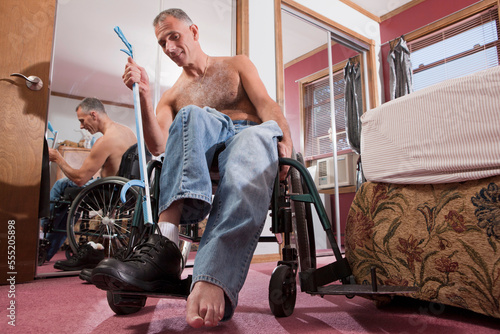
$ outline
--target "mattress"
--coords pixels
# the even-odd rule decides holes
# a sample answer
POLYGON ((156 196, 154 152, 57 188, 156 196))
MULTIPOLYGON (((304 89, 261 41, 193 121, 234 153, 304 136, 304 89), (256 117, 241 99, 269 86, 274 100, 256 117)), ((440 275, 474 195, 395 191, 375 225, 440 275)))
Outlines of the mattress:
POLYGON ((376 182, 412 184, 447 183, 484 178, 500 174, 500 65, 462 78, 448 80, 386 103, 362 115, 361 153, 364 173, 367 180, 376 182))

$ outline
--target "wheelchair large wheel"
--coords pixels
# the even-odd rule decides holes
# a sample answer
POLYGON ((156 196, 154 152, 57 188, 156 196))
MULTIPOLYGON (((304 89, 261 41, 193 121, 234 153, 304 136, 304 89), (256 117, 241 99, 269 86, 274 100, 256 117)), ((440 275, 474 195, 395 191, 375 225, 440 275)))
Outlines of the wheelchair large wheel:
POLYGON ((288 317, 293 313, 296 301, 296 297, 297 291, 295 274, 291 267, 287 265, 279 265, 272 273, 269 285, 269 302, 270 308, 274 316, 279 317, 288 317))
POLYGON ((70 246, 76 255, 80 246, 91 241, 102 244, 105 249, 105 257, 116 256, 125 250, 128 244, 134 220, 134 214, 139 196, 139 191, 132 186, 127 193, 125 204, 121 201, 120 196, 121 189, 129 180, 121 177, 107 177, 96 181, 83 189, 75 199, 72 204, 68 215, 67 234, 70 246))
MULTIPOLYGON (((310 203, 292 201, 294 213, 293 225, 295 242, 299 257, 299 262, 300 270, 304 271, 312 268, 316 268, 316 254, 314 233, 310 203)), ((291 185, 292 193, 297 194, 303 194, 306 187, 303 186, 301 177, 299 171, 292 167, 290 173, 291 185)), ((302 156, 297 153, 297 160, 303 164, 302 156)))

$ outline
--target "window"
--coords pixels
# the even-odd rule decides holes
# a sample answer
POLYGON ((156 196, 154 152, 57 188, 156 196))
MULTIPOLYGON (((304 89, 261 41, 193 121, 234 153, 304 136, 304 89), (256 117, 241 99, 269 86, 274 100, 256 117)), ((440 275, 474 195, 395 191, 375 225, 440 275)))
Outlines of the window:
POLYGON ((456 78, 499 65, 499 50, 500 44, 498 38, 499 25, 498 18, 498 10, 495 6, 463 19, 458 22, 407 43, 411 54, 413 77, 413 87, 415 91, 448 79, 456 78))
MULTIPOLYGON (((303 85, 303 99, 305 126, 305 149, 304 156, 306 160, 316 159, 331 155, 333 151, 333 145, 330 132, 331 126, 330 88, 328 74, 315 81, 303 85)), ((334 101, 334 106, 336 123, 337 143, 337 151, 345 150, 350 148, 346 138, 344 107, 345 103, 344 94, 344 75, 342 70, 333 73, 334 101)))

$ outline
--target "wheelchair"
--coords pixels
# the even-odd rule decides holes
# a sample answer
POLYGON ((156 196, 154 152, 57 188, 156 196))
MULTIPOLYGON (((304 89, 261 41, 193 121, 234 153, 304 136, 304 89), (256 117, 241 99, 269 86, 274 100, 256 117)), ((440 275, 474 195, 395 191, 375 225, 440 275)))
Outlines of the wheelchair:
MULTIPOLYGON (((76 254, 81 246, 91 241, 102 244, 104 248, 106 257, 115 256, 121 256, 127 247, 133 226, 137 227, 142 224, 133 221, 136 204, 140 195, 139 189, 133 187, 127 194, 126 201, 122 202, 120 198, 120 194, 123 187, 129 180, 140 178, 138 162, 137 144, 134 144, 123 154, 118 173, 119 176, 112 176, 99 179, 84 187, 66 189, 63 197, 53 202, 54 208, 50 213, 47 224, 44 228, 44 239, 40 241, 39 262, 43 263, 49 246, 48 241, 46 237, 48 233, 65 233, 68 241, 69 246, 65 252, 68 259, 72 254, 76 254)), ((151 160, 149 152, 146 159, 151 160)))
MULTIPOLYGON (((314 183, 299 153, 293 158, 279 158, 280 166, 290 166, 289 175, 285 181, 280 181, 277 175, 270 205, 272 221, 271 231, 278 237, 261 237, 259 242, 279 242, 282 248, 282 257, 270 278, 268 299, 271 312, 277 317, 288 317, 294 312, 297 292, 297 272, 302 292, 312 295, 345 295, 349 297, 360 295, 407 293, 416 292, 417 287, 377 286, 376 271, 372 271, 372 285, 360 285, 356 284, 347 260, 343 256, 338 246, 329 220, 314 183), (315 208, 334 253, 335 261, 321 268, 317 268, 311 205, 315 208), (329 284, 339 280, 343 284, 329 284)), ((136 313, 144 306, 148 297, 157 298, 188 298, 193 277, 189 276, 177 283, 166 286, 161 291, 153 292, 119 291, 107 291, 107 299, 110 307, 118 316, 136 313)), ((128 240, 127 254, 130 254, 137 242, 145 238, 154 231, 157 221, 144 227, 142 216, 142 203, 138 201, 134 215, 141 217, 133 222, 139 226, 133 226, 131 234, 128 240)), ((150 196, 154 220, 158 218, 159 178, 161 167, 160 161, 151 161, 147 167, 147 174, 150 181, 150 196)), ((180 238, 190 243, 199 241, 197 225, 188 226, 186 230, 180 230, 180 238)), ((184 260, 188 256, 183 252, 184 260)))

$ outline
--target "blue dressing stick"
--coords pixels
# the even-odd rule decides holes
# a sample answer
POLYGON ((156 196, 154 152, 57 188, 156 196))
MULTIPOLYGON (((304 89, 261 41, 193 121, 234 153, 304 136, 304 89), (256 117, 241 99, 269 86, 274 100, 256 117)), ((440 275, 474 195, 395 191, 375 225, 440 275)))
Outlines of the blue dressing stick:
POLYGON ((55 148, 58 132, 59 131, 54 130, 52 126, 50 121, 48 121, 48 130, 52 133, 54 137, 52 138, 47 138, 53 140, 52 144, 52 148, 55 148))
MULTIPOLYGON (((121 191, 120 197, 123 203, 126 201, 126 193, 130 187, 137 186, 144 189, 142 200, 144 219, 145 224, 153 224, 150 196, 149 182, 146 176, 146 159, 143 142, 144 142, 143 132, 142 117, 140 103, 139 89, 137 83, 133 83, 133 88, 134 104, 136 124, 136 131, 138 135, 137 142, 139 157, 140 176, 142 180, 131 180, 124 185, 121 191)), ((132 45, 128 42, 120 28, 117 25, 114 30, 128 49, 119 49, 129 56, 133 58, 133 50, 132 45)))

